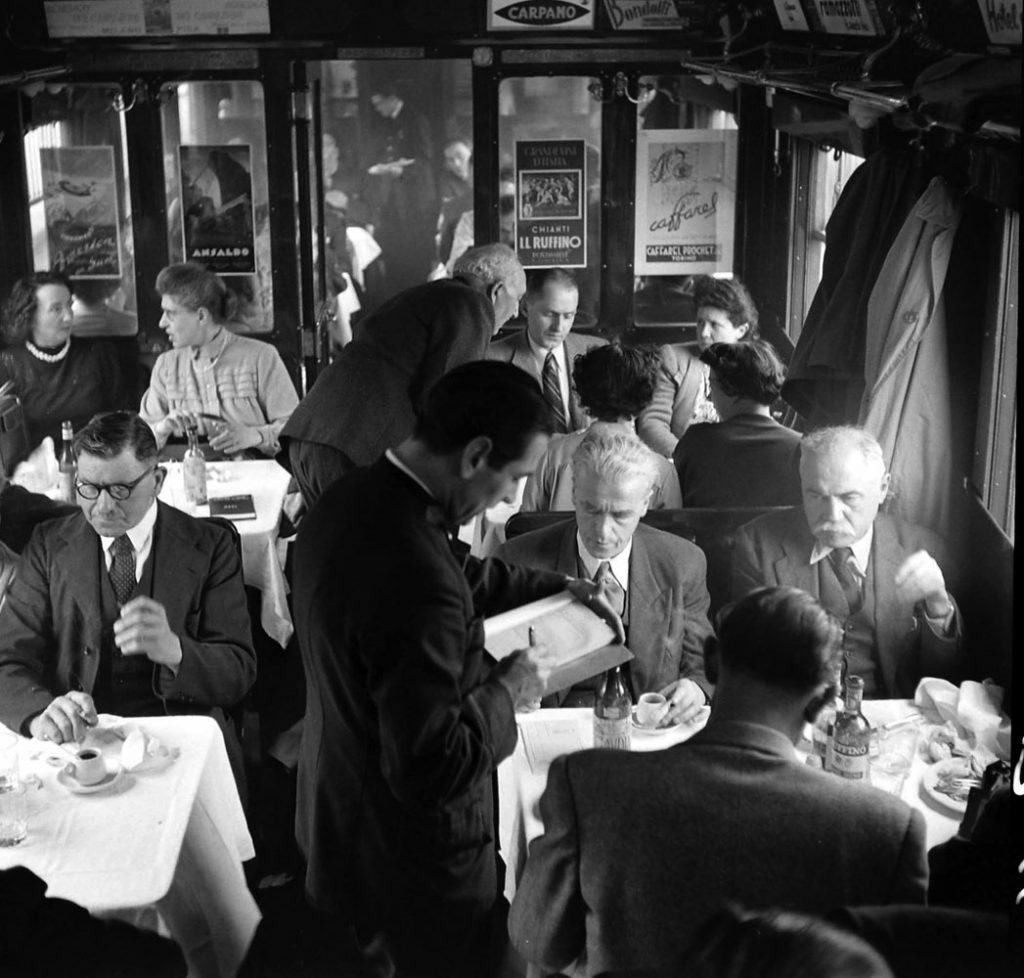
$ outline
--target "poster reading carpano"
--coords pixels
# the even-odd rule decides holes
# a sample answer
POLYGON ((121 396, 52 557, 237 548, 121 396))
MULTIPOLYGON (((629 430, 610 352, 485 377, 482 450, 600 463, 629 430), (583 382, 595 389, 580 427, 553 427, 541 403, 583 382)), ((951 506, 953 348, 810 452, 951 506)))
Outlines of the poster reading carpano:
POLYGON ((737 132, 723 130, 647 130, 638 132, 635 222, 635 271, 641 275, 667 275, 731 273, 733 261, 737 159, 737 132))
POLYGON ((120 278, 122 273, 119 237, 118 203, 113 148, 109 146, 40 148, 40 165, 44 190, 44 208, 51 269, 76 278, 120 278))
POLYGON ((180 149, 182 225, 186 260, 199 262, 220 275, 255 273, 254 221, 251 176, 251 147, 247 145, 181 145, 180 149))
POLYGON ((586 191, 585 148, 583 140, 516 141, 516 251, 524 268, 557 267, 586 267, 586 191))

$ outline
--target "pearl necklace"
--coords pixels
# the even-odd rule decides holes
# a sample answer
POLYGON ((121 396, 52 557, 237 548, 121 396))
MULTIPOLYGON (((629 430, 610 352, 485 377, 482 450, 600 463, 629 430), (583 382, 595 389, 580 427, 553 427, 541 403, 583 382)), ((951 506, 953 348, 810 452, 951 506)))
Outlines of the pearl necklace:
POLYGON ((64 359, 67 355, 70 349, 70 337, 68 337, 63 346, 58 352, 52 354, 44 352, 29 340, 26 340, 26 346, 31 355, 41 361, 48 363, 57 363, 64 359))

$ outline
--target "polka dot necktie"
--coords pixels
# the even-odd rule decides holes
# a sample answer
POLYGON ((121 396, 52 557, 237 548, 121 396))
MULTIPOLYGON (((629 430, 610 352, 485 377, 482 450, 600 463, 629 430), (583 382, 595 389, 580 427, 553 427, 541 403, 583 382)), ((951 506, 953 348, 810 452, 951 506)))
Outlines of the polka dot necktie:
POLYGON ((109 575, 118 604, 123 605, 130 600, 136 586, 136 569, 135 550, 127 534, 122 534, 113 541, 110 550, 112 557, 109 575))

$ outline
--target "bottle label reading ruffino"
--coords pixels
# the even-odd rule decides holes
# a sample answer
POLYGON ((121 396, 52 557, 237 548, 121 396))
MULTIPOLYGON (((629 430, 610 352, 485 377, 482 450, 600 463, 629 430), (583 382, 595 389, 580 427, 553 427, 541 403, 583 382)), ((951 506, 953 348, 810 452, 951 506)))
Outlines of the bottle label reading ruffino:
POLYGON ((620 719, 601 718, 594 716, 594 746, 599 747, 629 750, 631 746, 630 721, 628 717, 620 719))
POLYGON ((867 745, 855 747, 833 741, 832 749, 832 772, 847 779, 862 780, 867 779, 868 761, 867 745))

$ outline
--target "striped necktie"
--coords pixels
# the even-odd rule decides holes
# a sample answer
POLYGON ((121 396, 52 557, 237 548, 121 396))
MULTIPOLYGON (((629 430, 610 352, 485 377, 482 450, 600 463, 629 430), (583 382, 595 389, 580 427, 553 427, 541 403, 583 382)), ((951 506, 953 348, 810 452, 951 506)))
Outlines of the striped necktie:
POLYGON ((625 591, 612 572, 609 561, 605 560, 601 562, 594 577, 594 581, 603 587, 604 592, 609 602, 618 615, 622 617, 625 610, 625 591))
POLYGON ((828 556, 830 562, 841 586, 849 608, 849 614, 856 614, 863 606, 863 582, 852 551, 851 547, 839 547, 833 549, 828 556))
POLYGON ((560 382, 559 367, 554 351, 549 351, 545 360, 542 373, 542 387, 544 396, 551 408, 556 421, 556 433, 566 433, 568 428, 564 406, 562 398, 560 382))

